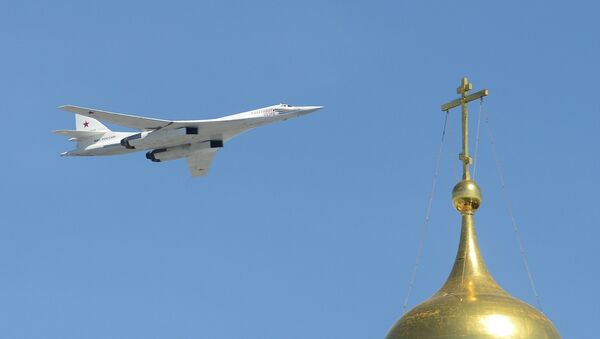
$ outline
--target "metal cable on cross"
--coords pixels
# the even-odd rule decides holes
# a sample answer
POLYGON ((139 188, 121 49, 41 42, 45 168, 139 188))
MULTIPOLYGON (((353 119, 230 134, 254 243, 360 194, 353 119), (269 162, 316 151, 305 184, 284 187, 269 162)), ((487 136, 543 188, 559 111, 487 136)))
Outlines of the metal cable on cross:
POLYGON ((487 112, 483 111, 484 118, 490 140, 490 143, 492 147, 492 153, 494 157, 497 171, 500 180, 501 188, 506 204, 508 213, 513 227, 513 230, 519 249, 528 278, 530 286, 532 290, 536 300, 538 308, 543 312, 540 295, 539 294, 535 284, 526 253, 520 230, 516 221, 514 214, 512 201, 509 195, 502 167, 496 148, 496 144, 487 112))
POLYGON ((434 199, 437 181, 439 175, 439 171, 445 137, 446 134, 449 111, 446 111, 446 115, 444 121, 443 129, 436 159, 434 174, 432 181, 432 185, 427 207, 424 221, 421 228, 421 236, 418 247, 417 253, 410 280, 407 293, 403 305, 402 312, 405 313, 413 287, 415 282, 418 269, 421 259, 427 235, 427 230, 429 222, 432 205, 434 199))
POLYGON ((480 100, 480 106, 478 116, 477 127, 476 136, 475 151, 474 156, 473 173, 473 177, 475 180, 476 176, 476 172, 478 163, 478 154, 480 135, 480 128, 482 115, 483 105, 483 96, 480 100))

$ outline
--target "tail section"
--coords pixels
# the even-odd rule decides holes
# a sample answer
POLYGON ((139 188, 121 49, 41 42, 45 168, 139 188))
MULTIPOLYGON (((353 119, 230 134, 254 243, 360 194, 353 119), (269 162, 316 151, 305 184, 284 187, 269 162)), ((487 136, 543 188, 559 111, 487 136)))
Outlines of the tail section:
POLYGON ((75 114, 76 126, 76 131, 95 132, 109 132, 110 130, 98 120, 88 117, 77 114, 75 114))
POLYGON ((52 133, 65 136, 69 138, 69 140, 77 143, 76 149, 71 151, 61 153, 61 156, 74 156, 89 155, 86 151, 87 147, 96 143, 100 140, 100 138, 108 133, 111 133, 110 129, 96 119, 78 114, 75 114, 75 120, 76 126, 75 130, 58 130, 52 131, 52 133))

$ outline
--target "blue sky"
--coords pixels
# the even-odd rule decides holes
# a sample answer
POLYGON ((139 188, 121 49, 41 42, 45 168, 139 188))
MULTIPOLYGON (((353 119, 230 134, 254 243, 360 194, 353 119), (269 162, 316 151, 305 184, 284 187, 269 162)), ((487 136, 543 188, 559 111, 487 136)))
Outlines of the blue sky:
MULTIPOLYGON (((600 274, 597 250, 600 214, 597 206, 600 114, 597 91, 600 76, 599 7, 594 1, 505 1, 500 3, 423 1, 356 2, 352 1, 176 1, 164 2, 132 1, 4 1, 0 13, 0 110, 4 121, 0 240, 0 334, 1 338, 381 338, 400 316, 423 223, 443 121, 439 105, 454 98, 460 78, 468 74, 476 89, 487 87, 491 93, 484 106, 491 122, 514 210, 544 309, 565 338, 595 338, 591 324, 600 318, 600 301, 596 292, 600 274), (324 105, 325 109, 309 116, 249 132, 228 143, 216 157, 208 177, 191 179, 184 161, 151 164, 142 153, 106 158, 62 158, 57 155, 73 146, 49 130, 73 128, 74 116, 55 107, 70 104, 167 119, 205 119, 283 102, 298 105, 324 105)), ((482 129, 477 177, 485 199, 476 221, 481 249, 490 271, 501 285, 516 297, 535 304, 506 210, 486 129, 482 129)), ((450 205, 450 192, 459 170, 459 115, 452 111, 422 263, 409 304, 410 308, 437 291, 449 273, 459 237, 459 218, 450 205)), ((478 103, 470 107, 475 127, 478 103)))

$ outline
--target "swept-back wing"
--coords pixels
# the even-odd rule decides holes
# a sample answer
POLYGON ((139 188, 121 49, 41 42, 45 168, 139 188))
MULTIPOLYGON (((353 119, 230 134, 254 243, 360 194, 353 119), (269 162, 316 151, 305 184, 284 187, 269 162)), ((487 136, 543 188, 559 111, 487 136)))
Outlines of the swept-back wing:
POLYGON ((136 116, 117 113, 88 108, 69 105, 59 106, 60 109, 99 120, 104 120, 114 124, 140 130, 152 130, 168 126, 172 123, 172 121, 157 119, 136 116))
POLYGON ((191 175, 194 177, 202 176, 206 175, 211 164, 216 151, 212 150, 202 150, 191 153, 187 158, 188 165, 191 175))
POLYGON ((246 131, 259 126, 275 122, 279 120, 286 120, 288 117, 274 117, 267 121, 260 119, 249 118, 233 119, 226 117, 217 119, 201 120, 194 120, 174 121, 136 116, 83 107, 69 105, 59 106, 60 109, 95 119, 107 121, 114 124, 139 130, 148 131, 159 129, 172 129, 186 127, 198 127, 203 134, 212 139, 220 139, 226 141, 246 131))

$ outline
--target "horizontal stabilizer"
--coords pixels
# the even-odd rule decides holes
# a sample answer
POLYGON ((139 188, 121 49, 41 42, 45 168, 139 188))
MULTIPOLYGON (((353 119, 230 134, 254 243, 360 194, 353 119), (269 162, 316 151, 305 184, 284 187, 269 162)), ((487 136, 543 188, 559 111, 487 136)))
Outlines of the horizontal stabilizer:
POLYGON ((91 132, 91 131, 69 130, 56 130, 51 132, 55 134, 66 136, 72 139, 77 140, 85 139, 103 135, 109 131, 95 131, 91 132))

